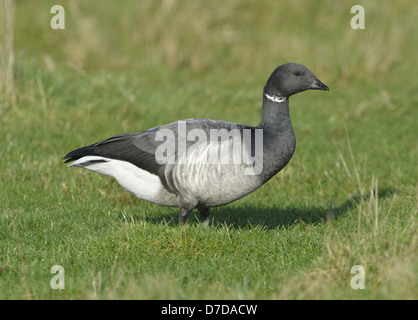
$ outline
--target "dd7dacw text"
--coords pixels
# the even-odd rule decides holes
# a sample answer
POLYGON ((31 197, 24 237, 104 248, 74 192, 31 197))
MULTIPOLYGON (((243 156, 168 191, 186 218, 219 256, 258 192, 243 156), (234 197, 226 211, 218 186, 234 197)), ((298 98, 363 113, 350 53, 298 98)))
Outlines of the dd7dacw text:
POLYGON ((162 307, 161 314, 164 315, 187 315, 188 317, 192 317, 196 314, 215 315, 249 315, 256 314, 257 309, 257 305, 252 305, 242 304, 238 305, 232 304, 233 305, 223 304, 205 304, 204 308, 193 306, 177 306, 169 304, 166 306, 162 307))

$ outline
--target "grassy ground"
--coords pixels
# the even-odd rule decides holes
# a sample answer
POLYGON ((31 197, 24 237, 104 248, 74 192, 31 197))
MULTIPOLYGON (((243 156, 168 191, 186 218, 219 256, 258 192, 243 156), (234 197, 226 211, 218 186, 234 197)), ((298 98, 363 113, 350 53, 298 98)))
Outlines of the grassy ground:
POLYGON ((14 44, 14 76, 17 106, 11 108, 4 97, 1 101, 0 157, 0 299, 103 299, 114 298, 165 299, 357 299, 418 299, 417 218, 418 198, 417 63, 417 12, 412 1, 364 1, 366 30, 350 29, 352 3, 345 1, 291 1, 226 1, 109 1, 99 7, 95 1, 62 1, 66 17, 66 30, 52 30, 50 9, 57 1, 16 1, 14 44), (208 228, 200 227, 197 214, 184 226, 178 226, 178 210, 153 205, 135 198, 110 178, 63 165, 60 158, 70 150, 101 140, 118 133, 135 132, 184 118, 212 118, 257 125, 260 119, 262 87, 275 66, 290 61, 306 64, 330 88, 330 92, 307 92, 291 98, 291 115, 298 143, 294 157, 285 169, 259 190, 237 202, 214 210, 208 228), (65 290, 51 290, 51 268, 59 264, 65 269, 65 290), (354 264, 365 268, 365 290, 353 290, 350 285, 354 264))

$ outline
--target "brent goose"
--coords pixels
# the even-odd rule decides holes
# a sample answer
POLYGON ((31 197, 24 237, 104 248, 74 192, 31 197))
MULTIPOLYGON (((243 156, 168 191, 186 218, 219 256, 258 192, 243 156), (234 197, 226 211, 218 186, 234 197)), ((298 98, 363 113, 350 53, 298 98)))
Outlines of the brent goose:
POLYGON ((243 197, 261 186, 282 169, 290 160, 294 152, 296 144, 295 136, 289 115, 289 96, 307 90, 330 90, 309 69, 302 65, 294 63, 287 63, 276 68, 268 79, 263 91, 263 107, 260 125, 255 127, 218 120, 200 119, 189 119, 168 124, 137 133, 120 134, 103 141, 71 151, 64 157, 65 163, 76 161, 69 165, 84 168, 114 177, 120 185, 140 198, 159 205, 180 207, 180 223, 185 222, 190 211, 198 208, 202 222, 207 222, 210 207, 225 205, 243 197))

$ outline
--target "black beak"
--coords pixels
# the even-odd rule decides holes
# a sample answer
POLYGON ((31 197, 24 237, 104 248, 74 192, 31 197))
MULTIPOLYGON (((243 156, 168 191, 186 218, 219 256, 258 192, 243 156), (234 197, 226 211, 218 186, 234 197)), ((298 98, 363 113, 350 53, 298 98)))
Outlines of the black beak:
POLYGON ((318 90, 320 90, 329 91, 329 87, 320 81, 321 80, 316 79, 315 80, 311 86, 311 89, 318 90))

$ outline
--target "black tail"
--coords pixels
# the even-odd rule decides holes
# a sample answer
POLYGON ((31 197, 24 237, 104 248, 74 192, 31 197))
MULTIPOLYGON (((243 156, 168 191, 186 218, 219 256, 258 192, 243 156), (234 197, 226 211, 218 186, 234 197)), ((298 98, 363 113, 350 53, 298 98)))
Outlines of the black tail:
MULTIPOLYGON (((68 153, 63 159, 66 163, 77 160, 85 156, 97 156, 105 158, 126 161, 136 166, 153 174, 158 175, 162 165, 157 162, 155 156, 155 150, 158 146, 153 141, 154 139, 152 134, 151 138, 147 136, 143 137, 141 132, 138 134, 123 134, 117 135, 100 142, 95 143, 91 145, 74 150, 68 153)), ((95 160, 89 161, 89 163, 106 162, 104 158, 103 160, 95 160)))
POLYGON ((90 145, 90 146, 83 147, 72 151, 70 152, 61 159, 65 160, 64 164, 65 163, 66 163, 74 161, 79 159, 85 156, 90 156, 95 155, 94 149, 94 145, 90 145))

